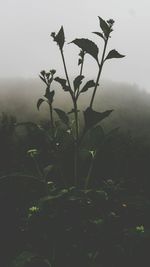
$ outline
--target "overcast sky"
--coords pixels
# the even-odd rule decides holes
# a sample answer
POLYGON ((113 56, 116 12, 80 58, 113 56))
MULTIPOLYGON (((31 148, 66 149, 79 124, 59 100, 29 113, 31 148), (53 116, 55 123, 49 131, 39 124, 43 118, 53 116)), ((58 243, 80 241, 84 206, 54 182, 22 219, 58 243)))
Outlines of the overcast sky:
MULTIPOLYGON (((43 69, 50 69, 54 68, 58 70, 58 74, 62 75, 62 65, 58 49, 49 34, 54 31, 57 32, 62 24, 64 26, 67 43, 78 37, 82 37, 89 38, 97 42, 101 51, 103 42, 90 32, 99 30, 99 24, 97 16, 100 16, 105 19, 113 18, 115 20, 114 31, 109 42, 109 49, 116 49, 121 53, 126 55, 126 58, 120 59, 109 60, 103 70, 103 78, 118 81, 123 81, 137 84, 141 87, 150 91, 149 81, 150 71, 150 0, 144 0, 140 1, 134 0, 128 0, 124 1, 118 0, 53 0, 0 0, 1 7, 0 10, 0 78, 7 77, 38 77, 39 72, 43 69)), ((66 57, 71 75, 76 75, 78 71, 76 65, 77 61, 76 57, 79 51, 77 47, 71 44, 65 46, 66 57)), ((91 76, 98 72, 94 61, 89 57, 86 61, 87 66, 84 73, 91 76)))

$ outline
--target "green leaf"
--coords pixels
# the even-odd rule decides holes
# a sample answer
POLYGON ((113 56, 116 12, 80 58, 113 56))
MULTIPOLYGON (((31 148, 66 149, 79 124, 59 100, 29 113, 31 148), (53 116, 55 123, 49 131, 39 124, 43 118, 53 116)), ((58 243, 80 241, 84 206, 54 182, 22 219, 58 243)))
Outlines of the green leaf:
POLYGON ((38 111, 41 105, 45 100, 41 98, 37 101, 37 107, 38 111))
POLYGON ((84 76, 82 75, 80 75, 76 77, 73 82, 74 86, 74 90, 76 91, 80 86, 82 82, 82 81, 84 78, 84 76))
POLYGON ((119 53, 114 49, 110 51, 105 59, 105 60, 115 58, 122 58, 126 56, 124 55, 122 55, 119 53))
POLYGON ((108 37, 110 32, 110 28, 106 21, 104 20, 100 17, 98 17, 100 22, 100 26, 105 36, 108 37))
POLYGON ((50 104, 53 102, 54 94, 55 94, 54 90, 52 91, 49 90, 49 87, 47 87, 45 95, 44 95, 48 100, 50 104))
POLYGON ((67 125, 69 124, 69 119, 67 115, 63 110, 55 108, 56 109, 54 109, 57 114, 62 122, 67 125))
POLYGON ((80 92, 82 93, 85 92, 90 88, 94 87, 95 85, 95 84, 94 80, 89 80, 84 86, 80 92))
POLYGON ((103 128, 99 125, 96 126, 87 131, 83 139, 82 144, 82 145, 87 148, 89 152, 91 151, 95 151, 99 148, 103 141, 105 136, 104 133, 103 128))
POLYGON ((79 47, 85 52, 89 54, 98 62, 98 54, 99 50, 96 44, 92 41, 91 40, 82 38, 83 39, 76 39, 71 42, 72 43, 73 43, 79 47))
POLYGON ((70 89, 68 85, 65 84, 67 83, 66 79, 61 79, 63 78, 56 77, 54 80, 59 83, 60 83, 64 91, 69 91, 70 89))
POLYGON ((94 125, 98 123, 110 115, 113 110, 108 110, 104 112, 97 112, 92 109, 93 108, 88 107, 84 112, 85 126, 85 130, 87 130, 94 126, 94 125))
POLYGON ((102 33, 98 32, 92 32, 97 35, 103 39, 104 39, 104 37, 102 33))
POLYGON ((61 51, 64 45, 65 39, 65 38, 63 26, 62 26, 56 36, 53 32, 51 35, 52 35, 54 40, 57 44, 59 47, 61 51))

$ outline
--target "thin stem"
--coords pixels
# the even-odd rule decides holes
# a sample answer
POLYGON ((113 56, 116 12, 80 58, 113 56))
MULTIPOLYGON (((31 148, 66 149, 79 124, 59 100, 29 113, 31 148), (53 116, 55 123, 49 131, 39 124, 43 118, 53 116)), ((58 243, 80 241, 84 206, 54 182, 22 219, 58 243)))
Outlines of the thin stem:
POLYGON ((83 70, 84 58, 85 57, 83 57, 80 70, 80 77, 82 74, 83 70))
POLYGON ((96 82, 94 90, 92 96, 90 104, 90 108, 92 108, 94 99, 95 97, 96 91, 99 84, 99 81, 101 74, 104 62, 105 52, 106 54, 106 49, 108 41, 109 36, 108 38, 107 36, 107 39, 105 41, 103 52, 101 60, 101 63, 99 65, 99 72, 98 73, 96 82))
POLYGON ((34 156, 33 159, 37 172, 39 175, 40 179, 44 178, 43 177, 43 175, 41 171, 38 163, 36 159, 35 158, 34 156))
POLYGON ((69 87, 69 91, 71 95, 73 101, 74 94, 73 96, 73 91, 71 90, 71 86, 68 74, 65 60, 64 54, 62 49, 60 49, 61 54, 64 67, 64 69, 66 77, 69 87))
MULTIPOLYGON (((81 76, 83 71, 84 59, 85 53, 84 56, 83 55, 81 66, 79 75, 81 76)), ((80 94, 79 88, 80 89, 79 87, 76 94, 76 100, 77 100, 80 94)))
POLYGON ((75 137, 74 150, 75 148, 74 159, 74 176, 75 182, 74 180, 76 187, 78 183, 77 179, 78 175, 77 174, 78 158, 78 146, 79 132, 78 117, 77 103, 75 99, 74 101, 74 106, 75 122, 75 126, 76 132, 75 137))
POLYGON ((53 113, 53 108, 51 103, 49 103, 50 117, 51 123, 52 133, 52 137, 54 140, 54 126, 53 113))
POLYGON ((77 169, 78 153, 78 139, 79 135, 78 118, 77 101, 77 100, 73 91, 72 91, 70 82, 67 70, 64 54, 62 49, 60 49, 63 62, 64 68, 65 73, 66 77, 69 87, 69 91, 72 98, 73 103, 74 107, 75 123, 76 133, 75 131, 75 135, 74 150, 75 148, 74 157, 74 180, 76 187, 77 185, 77 169))
POLYGON ((96 151, 94 156, 92 156, 92 157, 90 165, 86 179, 85 184, 85 190, 89 189, 88 188, 91 177, 91 176, 93 169, 96 155, 96 151))

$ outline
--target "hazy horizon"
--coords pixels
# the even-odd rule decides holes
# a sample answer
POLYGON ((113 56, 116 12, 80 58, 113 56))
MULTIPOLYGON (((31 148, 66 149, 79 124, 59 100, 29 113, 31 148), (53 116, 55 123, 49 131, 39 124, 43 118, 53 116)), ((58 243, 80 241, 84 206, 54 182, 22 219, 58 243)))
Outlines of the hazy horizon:
MULTIPOLYGON (((108 50, 116 48, 121 53, 127 55, 122 59, 109 60, 103 68, 102 78, 120 82, 126 82, 132 84, 136 84, 141 88, 150 91, 149 84, 149 74, 150 64, 148 59, 150 55, 149 45, 150 39, 148 34, 149 30, 149 21, 150 23, 149 10, 150 4, 148 0, 143 0, 141 3, 134 0, 122 2, 118 0, 104 1, 91 1, 87 0, 79 1, 80 0, 72 1, 65 0, 61 2, 57 0, 53 1, 46 0, 42 1, 38 0, 12 0, 6 0, 1 3, 0 18, 1 43, 0 46, 0 68, 1 66, 0 78, 13 78, 17 77, 28 78, 36 78, 42 69, 48 70, 54 67, 57 71, 58 75, 63 75, 62 64, 58 48, 51 38, 50 33, 54 31, 58 31, 61 25, 65 26, 66 42, 65 52, 70 75, 75 75, 78 73, 77 62, 77 56, 79 52, 78 48, 72 44, 66 45, 76 37, 82 37, 89 38, 96 42, 102 50, 102 42, 91 32, 99 30, 99 22, 97 17, 100 16, 106 19, 112 18, 115 20, 114 31, 110 40, 108 50)), ((84 72, 87 77, 90 75, 95 76, 97 69, 95 63, 92 58, 87 57, 84 72)))

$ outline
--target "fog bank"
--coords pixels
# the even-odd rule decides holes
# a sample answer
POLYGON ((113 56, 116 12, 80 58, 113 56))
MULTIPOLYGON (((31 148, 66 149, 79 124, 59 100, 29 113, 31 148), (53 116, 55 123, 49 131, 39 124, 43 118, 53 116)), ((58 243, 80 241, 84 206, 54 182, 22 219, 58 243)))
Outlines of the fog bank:
MULTIPOLYGON (((144 136, 148 140, 150 132, 150 94, 147 92, 139 89, 137 85, 133 85, 125 83, 121 83, 103 80, 99 89, 98 89, 94 104, 94 109, 98 111, 103 111, 107 109, 114 109, 114 111, 110 117, 106 119, 103 123, 104 128, 111 129, 119 126, 121 130, 128 131, 137 136, 144 136)), ((0 113, 3 112, 16 116, 18 121, 33 121, 38 122, 44 119, 48 119, 48 108, 46 103, 43 103, 38 112, 36 105, 38 99, 44 95, 45 88, 40 80, 41 79, 4 79, 0 81, 0 113)), ((54 88, 56 92, 54 100, 54 107, 63 108, 67 111, 70 111, 71 107, 70 97, 68 93, 63 91, 59 85, 55 84, 54 88)), ((88 93, 81 96, 79 103, 81 110, 86 108, 86 107, 90 101, 92 90, 91 88, 88 93)))

